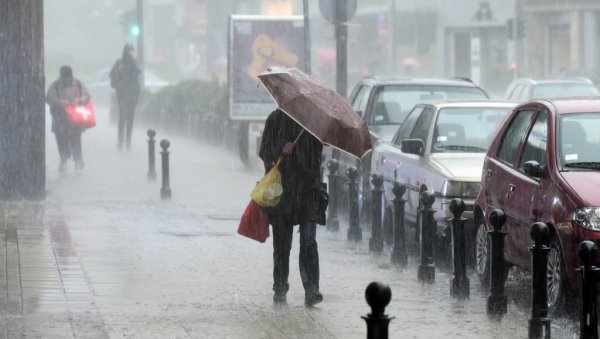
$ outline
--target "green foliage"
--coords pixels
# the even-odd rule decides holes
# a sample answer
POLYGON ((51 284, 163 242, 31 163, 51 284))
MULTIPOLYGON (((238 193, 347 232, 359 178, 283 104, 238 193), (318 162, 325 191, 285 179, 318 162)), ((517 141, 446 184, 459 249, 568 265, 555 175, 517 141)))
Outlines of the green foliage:
POLYGON ((171 130, 189 130, 209 120, 214 121, 221 125, 228 120, 228 90, 226 86, 221 84, 216 80, 207 81, 199 80, 186 80, 176 84, 164 87, 155 93, 144 92, 141 99, 141 118, 171 130))

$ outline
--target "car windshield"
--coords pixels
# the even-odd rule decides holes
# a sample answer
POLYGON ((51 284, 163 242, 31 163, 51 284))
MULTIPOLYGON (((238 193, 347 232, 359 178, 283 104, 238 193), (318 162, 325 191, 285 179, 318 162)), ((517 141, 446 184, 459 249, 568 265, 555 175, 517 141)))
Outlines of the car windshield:
POLYGON ((436 101, 452 99, 468 100, 469 99, 487 99, 488 97, 484 91, 477 87, 455 86, 425 85, 386 85, 378 93, 375 99, 373 108, 374 124, 401 124, 414 106, 423 101, 436 101))
POLYGON ((457 153, 464 152, 471 152, 478 153, 487 151, 494 133, 497 127, 512 108, 490 108, 475 107, 471 108, 443 108, 439 110, 434 128, 434 132, 431 153, 448 152, 457 153))
POLYGON ((556 83, 554 84, 541 84, 534 87, 533 94, 533 98, 553 98, 564 97, 587 96, 596 96, 600 95, 600 91, 592 84, 570 83, 556 83))
POLYGON ((560 116, 558 145, 560 157, 563 166, 563 170, 600 170, 600 152, 598 152, 600 145, 600 113, 587 113, 583 114, 568 114, 560 116))

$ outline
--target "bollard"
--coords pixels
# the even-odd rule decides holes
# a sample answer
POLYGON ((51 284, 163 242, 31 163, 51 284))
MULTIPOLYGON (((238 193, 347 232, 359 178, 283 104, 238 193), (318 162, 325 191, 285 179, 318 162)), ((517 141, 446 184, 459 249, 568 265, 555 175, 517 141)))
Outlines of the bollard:
POLYGON ((390 317, 385 314, 385 308, 389 303, 391 299, 391 290, 389 286, 378 282, 371 282, 367 287, 365 291, 366 300, 371 308, 371 313, 361 317, 367 322, 367 339, 387 339, 389 331, 388 332, 389 322, 395 317, 390 317))
POLYGON ((374 186, 372 193, 373 199, 373 208, 371 232, 371 236, 369 244, 369 250, 375 252, 379 252, 383 251, 382 219, 382 210, 383 188, 383 175, 374 174, 372 177, 372 183, 374 186))
POLYGON ((406 187, 398 182, 394 182, 392 190, 395 196, 394 203, 394 245, 391 258, 391 262, 402 267, 407 266, 407 257, 404 220, 405 207, 406 201, 403 197, 406 191, 406 187))
POLYGON ((339 197, 338 190, 338 182, 337 171, 339 167, 338 161, 336 159, 332 159, 327 162, 327 166, 329 171, 328 182, 329 180, 329 202, 328 215, 326 225, 326 229, 329 231, 339 231, 338 206, 339 197))
POLYGON ((350 180, 348 184, 348 191, 349 197, 348 202, 349 226, 347 235, 348 241, 358 241, 362 240, 362 230, 359 225, 359 217, 358 194, 358 185, 356 182, 358 172, 355 168, 349 167, 346 173, 350 180))
POLYGON ((550 325, 552 321, 548 317, 548 299, 546 278, 548 254, 551 248, 548 246, 550 235, 550 231, 547 225, 542 222, 535 222, 531 228, 530 235, 534 242, 534 246, 528 248, 532 254, 532 280, 531 284, 532 302, 532 309, 531 317, 529 321, 529 339, 540 338, 550 338, 551 330, 550 325))
POLYGON ((506 216, 502 210, 498 209, 493 209, 489 216, 489 220, 495 230, 487 232, 491 243, 490 256, 490 267, 491 271, 490 278, 491 294, 488 298, 487 303, 487 314, 494 316, 503 316, 507 311, 507 298, 504 292, 504 281, 506 266, 504 258, 504 241, 506 233, 501 231, 502 226, 506 223, 506 216))
POLYGON ((587 240, 580 243, 578 247, 578 253, 582 266, 577 269, 580 273, 582 281, 580 294, 581 298, 580 331, 580 339, 598 339, 598 329, 597 289, 596 291, 598 273, 600 269, 594 265, 597 257, 598 249, 597 245, 591 241, 587 240))
POLYGON ((449 208, 454 217, 450 220, 452 224, 453 255, 454 275, 451 286, 450 293, 452 297, 463 298, 469 297, 470 291, 470 283, 466 273, 465 233, 465 223, 467 219, 461 216, 465 210, 465 205, 463 200, 455 197, 450 203, 449 208))
POLYGON ((170 145, 170 141, 164 139, 159 143, 162 149, 161 153, 162 159, 162 176, 161 199, 171 199, 171 190, 169 182, 169 151, 167 150, 170 145))
POLYGON ((421 203, 423 206, 421 220, 421 262, 418 269, 418 278, 420 282, 433 283, 435 280, 435 265, 433 259, 434 242, 436 237, 436 223, 433 215, 435 211, 432 207, 435 200, 435 196, 432 192, 426 191, 421 193, 420 198, 421 203))
POLYGON ((147 132, 148 138, 149 136, 148 143, 148 149, 149 169, 147 175, 147 180, 152 182, 156 181, 155 160, 155 141, 154 136, 155 138, 156 133, 154 130, 150 129, 147 132))

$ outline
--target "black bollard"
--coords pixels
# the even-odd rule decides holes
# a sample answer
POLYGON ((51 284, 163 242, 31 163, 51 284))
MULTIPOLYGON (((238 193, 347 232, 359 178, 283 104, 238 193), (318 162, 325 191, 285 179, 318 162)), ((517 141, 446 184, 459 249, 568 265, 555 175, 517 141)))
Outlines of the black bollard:
POLYGON ((387 339, 389 331, 388 332, 389 322, 395 317, 390 317, 385 314, 385 308, 389 303, 391 299, 391 290, 389 286, 378 282, 371 282, 367 287, 365 291, 366 300, 371 308, 371 313, 361 317, 367 322, 367 339, 387 339))
POLYGON ((433 215, 435 211, 432 207, 435 200, 435 196, 432 192, 426 191, 421 193, 420 198, 421 204, 423 205, 421 221, 421 262, 418 269, 418 278, 420 282, 433 283, 435 280, 435 265, 433 260, 434 244, 436 236, 436 222, 433 215))
POLYGON ((490 278, 491 294, 487 300, 487 314, 500 317, 507 313, 507 298, 504 292, 504 281, 506 266, 504 258, 504 241, 506 233, 501 231, 502 226, 506 223, 506 216, 502 210, 498 209, 493 209, 489 216, 489 220, 495 230, 487 232, 491 243, 490 256, 490 266, 491 271, 490 278))
POLYGON ((161 199, 171 199, 171 190, 169 182, 169 151, 167 150, 170 145, 170 141, 164 139, 159 143, 162 149, 161 153, 162 159, 162 176, 161 199))
POLYGON ((595 265, 598 249, 597 245, 591 241, 587 240, 580 243, 578 247, 578 254, 582 265, 578 270, 580 273, 582 281, 580 294, 581 298, 580 331, 580 339, 598 339, 598 325, 597 286, 597 279, 600 269, 595 265))
POLYGON ((328 215, 326 225, 326 229, 329 231, 338 231, 339 229, 338 209, 339 193, 338 181, 337 171, 339 167, 338 161, 336 159, 332 159, 327 162, 327 166, 329 171, 328 182, 329 180, 329 202, 328 215))
POLYGON ((383 176, 376 174, 372 175, 372 183, 374 186, 372 193, 373 199, 372 223, 371 230, 371 236, 369 246, 370 251, 375 252, 379 252, 383 251, 382 217, 382 211, 383 187, 383 176))
POLYGON ((346 173, 350 180, 348 184, 348 191, 349 197, 348 202, 349 226, 347 236, 348 241, 358 241, 362 240, 362 230, 359 225, 359 217, 358 194, 358 185, 356 182, 358 172, 355 168, 349 167, 346 173))
POLYGON ((148 143, 148 149, 149 169, 147 175, 147 180, 152 182, 156 181, 155 160, 155 141, 154 136, 155 138, 156 133, 154 130, 150 129, 147 132, 148 138, 149 136, 148 143))
POLYGON ((532 309, 531 317, 529 321, 529 339, 546 338, 550 338, 551 329, 550 327, 551 321, 548 317, 548 299, 546 278, 548 254, 551 248, 548 246, 550 235, 550 231, 547 225, 541 222, 536 222, 531 226, 530 236, 534 242, 534 246, 528 248, 532 254, 532 280, 531 284, 532 302, 532 309))
POLYGON ((451 286, 450 292, 451 296, 459 298, 465 298, 469 297, 470 291, 470 282, 466 274, 465 232, 465 223, 467 219, 461 216, 465 210, 465 205, 463 199, 455 198, 450 203, 449 208, 454 217, 450 220, 452 224, 453 255, 454 275, 451 286))
POLYGON ((406 191, 406 187, 398 182, 394 182, 392 190, 395 196, 394 203, 394 245, 391 258, 391 262, 402 267, 407 266, 407 257, 405 233, 404 218, 406 200, 403 197, 406 191))

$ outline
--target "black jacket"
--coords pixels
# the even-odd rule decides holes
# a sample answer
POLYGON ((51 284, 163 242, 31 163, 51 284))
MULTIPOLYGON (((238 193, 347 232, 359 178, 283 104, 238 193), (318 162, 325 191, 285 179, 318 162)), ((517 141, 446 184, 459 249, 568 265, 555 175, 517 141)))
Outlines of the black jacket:
POLYGON ((141 70, 135 59, 129 55, 126 46, 123 51, 122 58, 117 60, 111 69, 109 74, 111 81, 111 85, 117 93, 117 96, 121 98, 127 98, 137 103, 141 90, 140 81, 141 70))
POLYGON ((302 133, 291 155, 284 156, 280 168, 282 179, 283 192, 282 197, 278 205, 272 208, 267 208, 271 223, 275 225, 295 225, 310 221, 322 223, 319 217, 324 211, 319 204, 319 197, 321 184, 320 173, 321 156, 323 147, 322 143, 307 131, 303 131, 302 127, 280 110, 275 110, 267 118, 263 132, 259 154, 265 165, 265 172, 268 172, 281 154, 284 146, 288 142, 293 142, 302 133))

